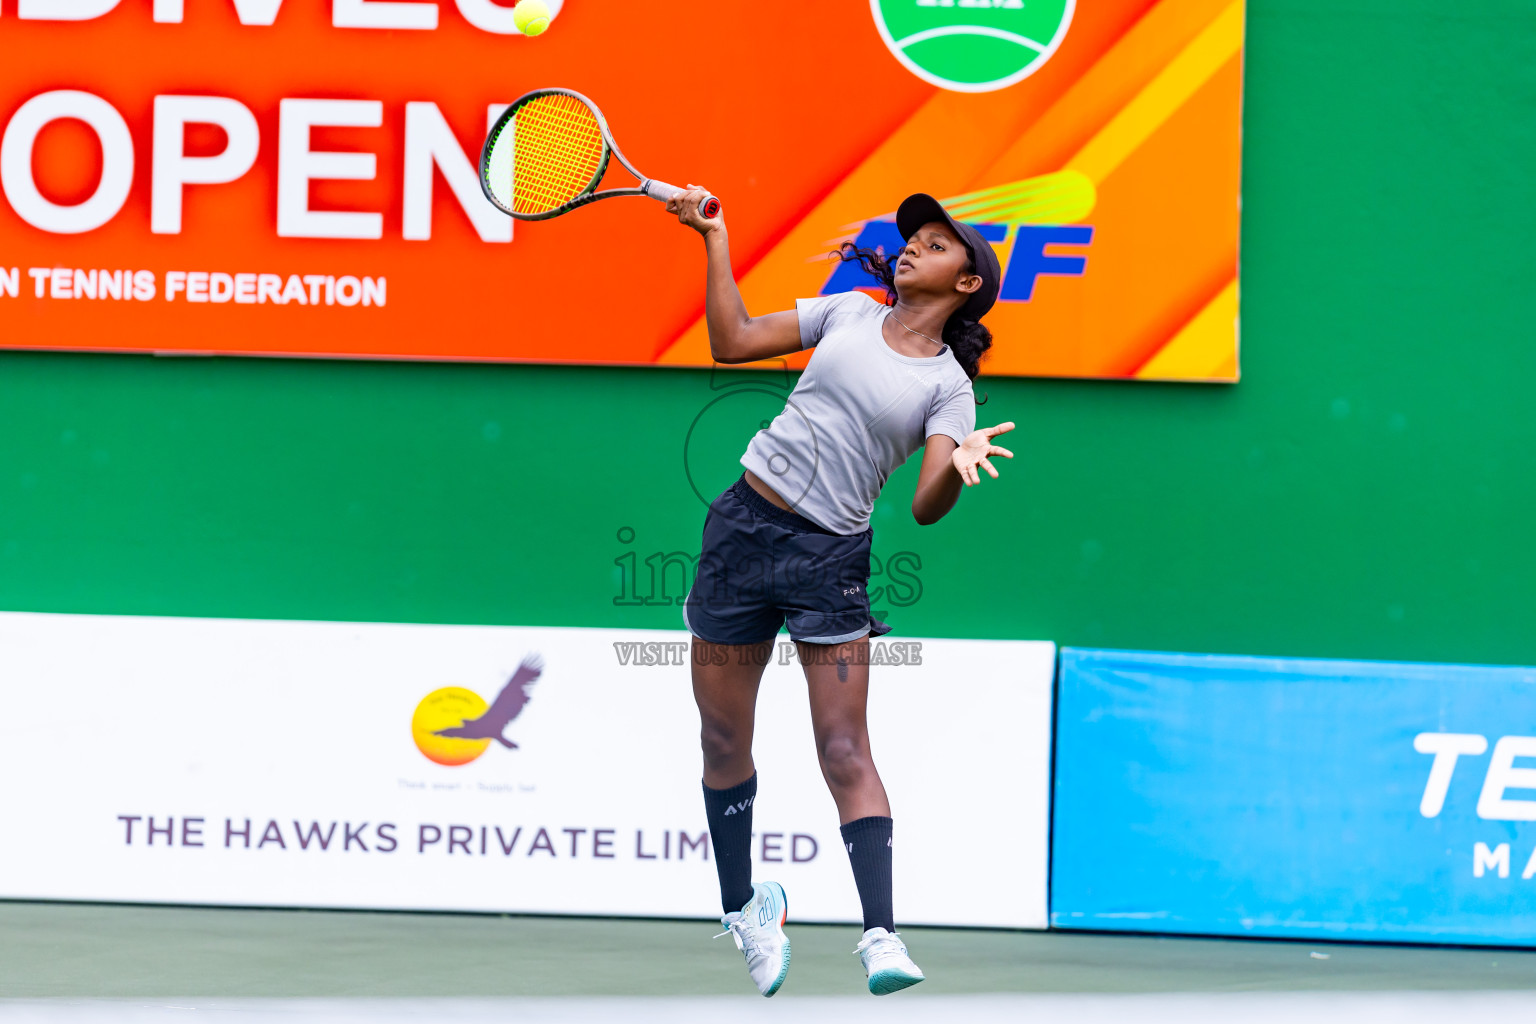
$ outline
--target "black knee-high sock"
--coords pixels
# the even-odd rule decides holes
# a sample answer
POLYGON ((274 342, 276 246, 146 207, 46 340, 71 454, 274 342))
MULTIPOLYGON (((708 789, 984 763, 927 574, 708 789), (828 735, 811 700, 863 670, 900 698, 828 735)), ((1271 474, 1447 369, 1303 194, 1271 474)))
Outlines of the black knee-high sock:
POLYGON ((719 790, 703 786, 707 818, 720 886, 723 910, 727 913, 740 910, 752 897, 751 870, 752 808, 757 790, 757 775, 755 771, 750 778, 734 787, 719 790))
POLYGON ((849 855, 862 906, 864 930, 881 926, 891 932, 895 932, 892 891, 892 817, 871 816, 858 819, 841 826, 842 839, 849 855))

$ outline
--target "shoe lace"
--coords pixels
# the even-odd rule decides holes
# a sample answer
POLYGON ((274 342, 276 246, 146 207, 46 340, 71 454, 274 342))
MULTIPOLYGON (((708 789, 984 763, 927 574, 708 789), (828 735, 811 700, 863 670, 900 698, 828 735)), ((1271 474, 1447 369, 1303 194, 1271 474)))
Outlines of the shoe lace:
POLYGON ((899 953, 905 955, 907 951, 904 943, 900 941, 898 932, 891 932, 884 935, 866 937, 860 941, 852 953, 861 954, 870 949, 874 955, 889 953, 899 953))
POLYGON ((733 935, 735 943, 748 960, 763 955, 762 949, 756 942, 751 932, 749 924, 744 918, 735 919, 723 918, 721 923, 726 926, 726 930, 712 937, 716 939, 729 935, 733 935))

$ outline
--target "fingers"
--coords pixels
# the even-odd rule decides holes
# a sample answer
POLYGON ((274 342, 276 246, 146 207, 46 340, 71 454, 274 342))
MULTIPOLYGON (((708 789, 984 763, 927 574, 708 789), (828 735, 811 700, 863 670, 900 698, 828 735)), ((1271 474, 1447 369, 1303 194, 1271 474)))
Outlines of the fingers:
POLYGON ((959 457, 954 460, 955 467, 966 487, 974 486, 980 483, 978 468, 984 469, 991 478, 1000 480, 1000 474, 990 461, 989 456, 996 455, 1012 458, 1013 452, 992 445, 987 452, 968 457, 959 457))
POLYGON ((1009 421, 989 428, 985 428, 983 432, 990 437, 1002 433, 1010 431, 1015 428, 1015 422, 1009 421))
POLYGON ((667 201, 667 210, 676 214, 680 222, 702 233, 707 233, 722 222, 718 213, 715 218, 704 218, 699 209, 704 200, 712 193, 700 186, 690 184, 685 190, 667 201))

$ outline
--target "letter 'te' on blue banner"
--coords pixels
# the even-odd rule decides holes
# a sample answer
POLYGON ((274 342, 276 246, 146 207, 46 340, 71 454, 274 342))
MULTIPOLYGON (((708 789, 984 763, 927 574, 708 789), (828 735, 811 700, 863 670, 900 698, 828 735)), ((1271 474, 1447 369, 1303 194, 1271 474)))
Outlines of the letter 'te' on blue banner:
POLYGON ((1051 924, 1060 928, 1198 934, 1536 946, 1536 669, 1065 649, 1061 651, 1053 812, 1051 924))

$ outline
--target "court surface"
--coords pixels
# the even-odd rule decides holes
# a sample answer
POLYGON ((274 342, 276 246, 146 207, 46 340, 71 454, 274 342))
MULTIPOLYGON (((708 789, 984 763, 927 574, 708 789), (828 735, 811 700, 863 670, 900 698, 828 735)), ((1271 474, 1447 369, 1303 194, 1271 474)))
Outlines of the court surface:
POLYGON ((854 948, 857 927, 790 924, 793 968, 781 993, 765 1001, 750 986, 739 954, 712 922, 216 909, 0 902, 0 1022, 105 1022, 210 1016, 233 1022, 388 1021, 655 1021, 784 1019, 891 1022, 929 1020, 1070 1022, 1339 1021, 1440 1022, 1457 1019, 1531 1019, 1536 1012, 1536 952, 912 928, 901 933, 930 980, 909 991, 878 999, 867 994, 854 948))

